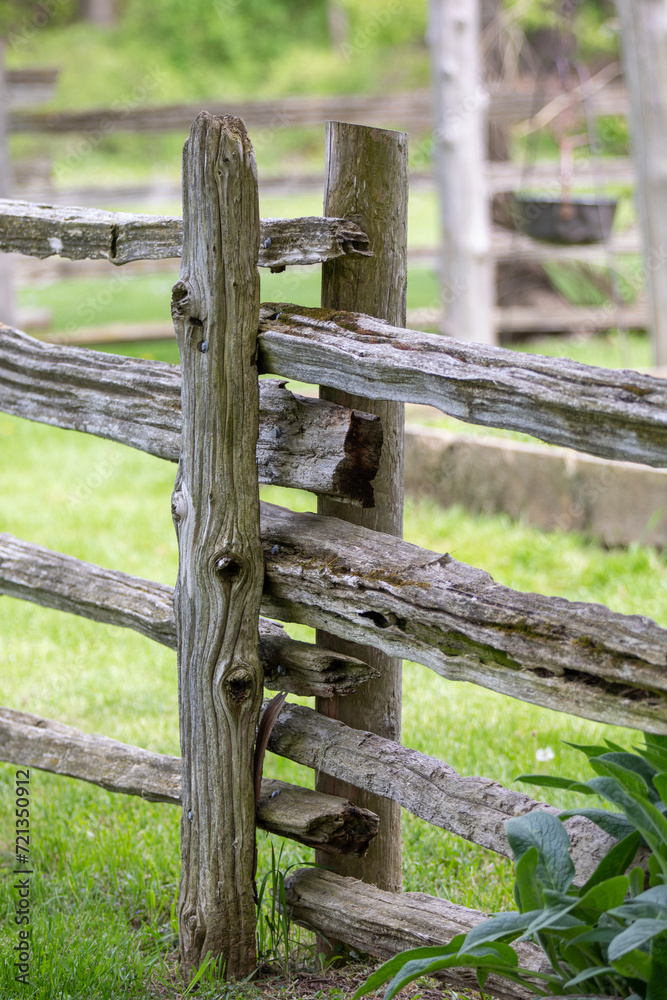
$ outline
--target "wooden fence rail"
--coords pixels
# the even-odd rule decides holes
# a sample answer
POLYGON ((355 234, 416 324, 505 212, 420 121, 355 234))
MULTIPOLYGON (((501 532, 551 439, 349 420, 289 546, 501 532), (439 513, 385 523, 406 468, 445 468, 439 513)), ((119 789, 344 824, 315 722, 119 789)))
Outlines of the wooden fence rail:
MULTIPOLYGON (((175 462, 179 459, 181 448, 181 366, 102 353, 83 348, 47 345, 11 328, 0 326, 0 407, 4 412, 59 427, 94 434, 175 462)), ((292 393, 276 380, 261 380, 257 466, 259 482, 305 489, 357 505, 372 506, 374 501, 373 480, 377 474, 382 442, 382 427, 379 417, 292 393)))
MULTIPOLYGON (((146 800, 180 805, 182 801, 182 778, 180 758, 152 752, 101 736, 86 734, 72 727, 34 715, 0 708, 0 740, 4 760, 91 782, 113 792, 140 796, 146 800)), ((257 807, 257 825, 270 832, 328 852, 357 855, 365 852, 379 825, 377 817, 345 800, 275 780, 263 779, 257 807)))
MULTIPOLYGON (((470 682, 552 709, 618 725, 667 733, 667 631, 645 617, 613 613, 603 606, 521 593, 495 583, 488 574, 442 555, 365 528, 312 514, 300 514, 262 503, 261 533, 265 559, 263 614, 307 625, 427 666, 443 677, 470 682)), ((88 564, 6 536, 0 536, 0 592, 109 623, 132 628, 168 646, 175 645, 171 591, 168 587, 88 564)))
MULTIPOLYGON (((138 260, 181 258, 183 242, 183 220, 177 217, 111 212, 95 209, 42 205, 0 198, 0 250, 44 258, 56 255, 71 259, 106 259, 118 265, 138 260)), ((289 265, 306 265, 318 263, 346 254, 370 255, 367 235, 355 224, 342 219, 309 217, 294 220, 271 219, 261 220, 257 266, 280 270, 289 265)))
MULTIPOLYGON (((193 124, 184 162, 184 220, 130 216, 5 202, 0 208, 0 249, 113 260, 182 255, 182 266, 172 302, 182 367, 39 343, 8 327, 0 328, 0 409, 17 416, 95 434, 180 463, 173 500, 180 555, 176 590, 0 535, 0 593, 127 628, 178 651, 182 761, 8 709, 0 709, 0 758, 95 782, 112 790, 181 804, 182 877, 179 916, 182 964, 186 979, 208 951, 227 960, 227 974, 246 975, 254 966, 254 824, 329 851, 362 856, 391 810, 360 809, 347 799, 264 781, 255 796, 255 735, 271 714, 261 707, 261 687, 317 696, 319 711, 285 704, 266 735, 269 748, 363 793, 396 803, 437 826, 507 855, 503 820, 545 805, 483 778, 463 777, 442 762, 333 717, 339 698, 382 679, 396 657, 423 663, 446 678, 469 681, 553 709, 657 733, 667 733, 667 631, 645 617, 615 614, 603 606, 519 593, 449 556, 419 548, 377 527, 376 508, 400 510, 400 485, 394 482, 402 426, 397 402, 426 402, 469 422, 513 429, 596 455, 667 466, 667 388, 662 381, 632 372, 614 372, 416 333, 357 311, 259 304, 257 267, 327 260, 325 303, 354 305, 365 265, 376 278, 366 284, 368 309, 404 322, 400 295, 390 308, 385 288, 404 279, 404 245, 364 211, 344 210, 356 220, 259 220, 253 150, 241 121, 202 114, 193 124), (319 514, 299 514, 258 501, 258 480, 309 489, 323 499, 319 514), (355 395, 341 401, 304 399, 289 392, 281 382, 257 380, 258 370, 355 395), (295 641, 258 613, 318 628, 318 645, 295 641), (383 271, 383 253, 400 261, 393 278, 383 271), (395 472, 382 479, 390 451, 395 472), (387 400, 374 417, 364 410, 387 400)), ((407 918, 434 944, 475 923, 480 915, 424 896, 391 894, 326 873, 299 872, 287 888, 296 917, 363 949, 385 956, 414 940, 398 927, 407 918)), ((568 820, 579 879, 585 879, 612 841, 586 820, 568 820)), ((498 996, 522 997, 521 989, 489 983, 498 996)), ((350 190, 356 189, 362 164, 350 169, 350 190)))

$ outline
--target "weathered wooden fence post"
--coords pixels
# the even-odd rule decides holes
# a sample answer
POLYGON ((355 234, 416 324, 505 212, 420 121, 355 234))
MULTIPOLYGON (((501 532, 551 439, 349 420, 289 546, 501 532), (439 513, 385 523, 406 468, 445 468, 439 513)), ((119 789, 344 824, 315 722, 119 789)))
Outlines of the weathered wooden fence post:
MULTIPOLYGON (((4 67, 4 53, 5 45, 4 40, 0 38, 0 198, 12 198, 12 178, 9 144, 8 116, 9 112, 9 90, 4 67)), ((14 294, 13 269, 10 255, 0 252, 0 321, 8 325, 15 325, 16 320, 14 294)))
POLYGON ((667 156, 667 137, 665 127, 667 112, 667 0, 619 0, 617 7, 621 28, 621 50, 630 111, 629 119, 632 151, 636 172, 635 199, 643 235, 646 280, 651 318, 654 363, 659 366, 667 366, 667 177, 664 169, 667 156))
POLYGON ((179 571, 175 598, 179 669, 179 700, 183 809, 181 828, 182 867, 179 906, 179 928, 182 968, 186 981, 208 953, 224 961, 227 976, 246 975, 255 968, 255 909, 253 891, 255 836, 255 806, 253 786, 253 749, 262 693, 257 624, 263 580, 263 559, 259 531, 259 503, 255 453, 258 428, 258 379, 254 360, 259 310, 258 274, 259 218, 256 168, 253 151, 242 120, 231 117, 215 118, 204 112, 195 121, 184 149, 183 172, 184 246, 180 279, 173 288, 172 311, 181 354, 183 423, 181 454, 172 507, 179 543, 179 571))
MULTIPOLYGON (((369 236, 373 258, 340 257, 323 265, 322 306, 363 312, 401 326, 405 324, 407 260, 408 134, 336 122, 327 122, 324 216, 340 216, 359 224, 369 236)), ((374 482, 376 507, 367 509, 321 499, 318 503, 318 512, 401 537, 403 524, 403 404, 366 399, 322 386, 320 397, 381 416, 384 435, 380 470, 374 482)), ((343 720, 349 725, 399 742, 401 722, 401 660, 320 632, 318 640, 329 647, 359 657, 381 671, 380 679, 369 681, 357 694, 316 700, 319 713, 343 720)), ((337 858, 336 871, 371 882, 383 889, 398 891, 402 886, 400 808, 391 801, 357 789, 323 774, 318 779, 317 789, 348 798, 380 815, 380 830, 364 859, 337 858)), ((332 856, 323 854, 319 860, 331 868, 332 856)))

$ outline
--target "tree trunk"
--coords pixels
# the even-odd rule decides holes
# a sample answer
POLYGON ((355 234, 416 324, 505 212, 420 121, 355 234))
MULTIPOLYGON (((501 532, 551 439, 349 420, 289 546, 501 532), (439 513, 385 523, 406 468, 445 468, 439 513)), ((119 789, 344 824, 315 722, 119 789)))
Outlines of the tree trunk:
POLYGON ((436 181, 440 199, 442 244, 441 295, 447 321, 447 329, 455 338, 489 344, 496 342, 493 320, 493 271, 491 254, 490 217, 485 171, 485 117, 487 97, 482 81, 479 53, 479 17, 478 0, 431 0, 430 38, 434 92, 434 124, 436 181))
MULTIPOLYGON (((408 180, 407 134, 329 121, 327 125, 327 158, 324 215, 345 217, 361 226, 369 237, 373 258, 364 259, 341 258, 323 265, 322 307, 358 310, 397 323, 405 322, 407 270, 407 202, 408 180)), ((325 399, 381 416, 384 436, 379 472, 374 481, 376 507, 364 510, 323 499, 318 502, 318 512, 402 537, 403 503, 403 439, 404 409, 401 403, 378 401, 323 387, 319 394, 325 399)), ((354 695, 317 701, 317 710, 358 729, 367 730, 395 741, 400 740, 401 712, 401 661, 370 647, 363 647, 320 632, 317 641, 342 652, 360 657, 382 673, 354 695)), ((398 891, 402 884, 400 808, 388 801, 322 774, 317 783, 318 790, 348 798, 380 816, 380 831, 364 859, 342 859, 335 870, 373 883, 384 889, 398 891)), ((330 865, 331 859, 319 859, 330 865)))
POLYGON ((181 275, 172 292, 172 311, 182 359, 182 445, 172 507, 179 545, 179 569, 175 600, 179 670, 179 709, 182 764, 181 880, 179 902, 179 931, 182 971, 187 983, 209 952, 229 977, 246 976, 256 967, 254 898, 255 816, 253 769, 254 742, 262 695, 257 626, 263 579, 263 560, 259 530, 259 503, 255 451, 258 431, 259 393, 254 359, 259 306, 259 279, 256 267, 259 239, 258 189, 254 154, 242 121, 231 117, 215 118, 202 111, 194 123, 183 153, 184 248, 181 275))
POLYGON ((621 22, 624 71, 630 106, 630 126, 636 175, 636 201, 642 226, 649 300, 652 317, 653 344, 655 363, 660 366, 667 365, 667 19, 667 0, 619 0, 617 7, 621 22))

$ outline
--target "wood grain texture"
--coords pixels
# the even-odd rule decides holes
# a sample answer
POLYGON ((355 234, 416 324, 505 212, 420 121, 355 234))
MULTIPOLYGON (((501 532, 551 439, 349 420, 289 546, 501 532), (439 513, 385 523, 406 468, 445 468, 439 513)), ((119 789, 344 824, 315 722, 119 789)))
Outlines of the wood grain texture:
MULTIPOLYGON (((181 218, 104 211, 100 209, 46 205, 2 199, 0 203, 0 250, 44 258, 54 255, 76 260, 89 259, 106 259, 117 266, 137 260, 181 258, 183 239, 183 222, 181 218)), ((260 240, 256 258, 258 266, 279 270, 288 265, 305 265, 319 263, 345 254, 369 256, 368 237, 357 225, 342 218, 305 217, 297 219, 268 219, 260 221, 260 240)))
POLYGON ((665 380, 630 371, 597 368, 560 358, 554 359, 459 341, 442 336, 406 330, 366 316, 276 304, 262 308, 259 343, 259 370, 307 382, 322 383, 375 398, 430 404, 463 421, 527 433, 539 439, 602 457, 663 467, 667 466, 667 387, 665 380))
MULTIPOLYGON (((336 122, 327 122, 324 215, 342 215, 358 223, 369 236, 373 257, 367 260, 332 260, 322 267, 322 307, 352 309, 404 326, 406 319, 407 252, 408 134, 336 122)), ((404 404, 368 398, 370 394, 350 395, 347 385, 331 389, 328 378, 321 378, 320 398, 381 416, 384 437, 380 465, 374 483, 375 507, 358 511, 326 498, 318 498, 318 512, 401 537, 403 529, 403 458, 404 404)), ((316 703, 317 711, 393 740, 400 740, 402 673, 401 661, 372 645, 361 647, 321 630, 317 640, 372 664, 381 675, 349 699, 322 699, 316 703)), ((364 879, 388 890, 399 891, 402 881, 400 810, 392 803, 322 775, 316 786, 323 791, 351 798, 380 815, 380 832, 363 861, 341 859, 336 866, 338 873, 364 879)))
MULTIPOLYGON (((0 760, 91 782, 115 793, 136 795, 147 800, 181 805, 181 758, 145 750, 103 736, 88 734, 64 724, 32 714, 0 707, 0 760)), ((334 853, 363 853, 377 831, 379 819, 371 813, 357 808, 347 801, 272 779, 263 779, 257 809, 257 825, 268 832, 334 853)))
POLYGON ((617 614, 600 605, 521 593, 495 583, 488 573, 382 533, 314 514, 297 514, 265 503, 262 507, 262 532, 266 564, 263 613, 282 620, 298 622, 427 666, 448 679, 474 682, 501 693, 560 711, 631 728, 667 733, 667 631, 643 616, 617 614))
MULTIPOLYGON (((350 878, 344 878, 332 872, 310 868, 296 871, 285 880, 286 901, 293 919, 304 926, 316 928, 329 939, 340 940, 361 952, 385 960, 406 949, 447 944, 456 934, 465 933, 488 917, 484 913, 421 893, 392 893, 350 878)), ((485 984, 484 993, 507 1000, 528 1000, 536 995, 532 991, 491 974, 485 984)), ((545 962, 542 950, 529 942, 516 945, 522 967, 537 971, 552 971, 545 962)), ((446 985, 470 990, 477 996, 479 988, 474 970, 450 969, 441 976, 446 985)))
MULTIPOLYGON (((100 567, 0 533, 0 594, 30 601, 39 605, 75 614, 103 623, 129 628, 172 649, 176 650, 176 629, 173 604, 174 591, 172 587, 100 567)), ((259 618, 259 654, 266 687, 304 696, 327 696, 350 693, 376 675, 374 668, 359 660, 320 646, 291 639, 281 626, 264 618, 259 618)))
MULTIPOLYGON (((468 681, 552 709, 631 728, 667 733, 667 631, 643 616, 612 613, 605 606, 517 592, 495 583, 488 573, 383 534, 311 514, 298 514, 262 503, 262 536, 266 568, 262 612, 268 616, 301 623, 422 663, 448 679, 468 681)), ((176 641, 170 587, 85 563, 0 534, 0 593, 132 629, 173 648, 176 641)), ((302 693, 307 682, 302 675, 307 668, 316 674, 312 682, 328 690, 349 659, 330 649, 294 643, 278 631, 279 655, 266 640, 278 626, 260 621, 264 661, 272 687, 302 693)), ((350 686, 360 682, 365 673, 356 660, 350 667, 359 672, 350 686)))
MULTIPOLYGON (((181 366, 110 354, 86 348, 44 344, 22 332, 0 325, 0 410, 21 417, 110 439, 171 461, 178 461, 181 442, 181 366)), ((372 507, 374 502, 373 481, 380 463, 382 430, 380 418, 290 392, 280 380, 263 379, 260 383, 260 419, 257 446, 257 474, 261 483, 297 488, 339 498, 343 502, 372 507)))
POLYGON ((258 658, 257 624, 262 590, 263 566, 259 526, 259 499, 255 456, 259 421, 259 389, 254 359, 259 306, 259 277, 256 266, 260 234, 257 177, 254 154, 242 120, 228 117, 217 119, 202 111, 193 124, 183 154, 184 250, 180 278, 172 290, 172 314, 180 351, 182 378, 182 442, 172 508, 179 548, 179 567, 175 598, 179 684, 179 712, 182 773, 181 872, 178 912, 181 970, 186 983, 208 954, 224 963, 226 977, 247 976, 256 966, 254 879, 255 839, 254 746, 264 681, 258 658))
MULTIPOLYGON (((505 820, 536 810, 559 814, 557 810, 521 792, 511 790, 488 778, 461 776, 447 763, 371 733, 354 729, 337 720, 325 717, 304 706, 285 704, 270 737, 268 750, 382 797, 389 798, 417 816, 432 824, 505 856, 512 857, 504 827, 505 820)), ((573 817, 564 823, 572 840, 572 855, 580 882, 584 882, 615 841, 590 822, 580 817, 573 817)))

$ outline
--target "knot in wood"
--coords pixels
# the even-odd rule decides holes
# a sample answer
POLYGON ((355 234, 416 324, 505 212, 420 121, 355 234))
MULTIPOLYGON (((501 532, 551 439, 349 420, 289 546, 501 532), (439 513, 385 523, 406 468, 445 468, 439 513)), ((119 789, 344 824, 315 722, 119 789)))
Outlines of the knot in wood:
POLYGON ((172 519, 175 525, 178 526, 185 515, 187 510, 187 503, 182 491, 176 491, 172 494, 171 505, 172 519))
POLYGON ((249 668, 240 666, 233 669, 224 679, 225 685, 231 699, 239 703, 248 699, 251 695, 253 691, 253 674, 249 668))
POLYGON ((225 582, 229 581, 235 577, 240 573, 242 568, 240 559, 233 554, 215 556, 214 562, 216 574, 225 582))
POLYGON ((178 302, 187 297, 188 293, 188 287, 183 281, 179 280, 174 285, 172 289, 172 302, 178 302))

